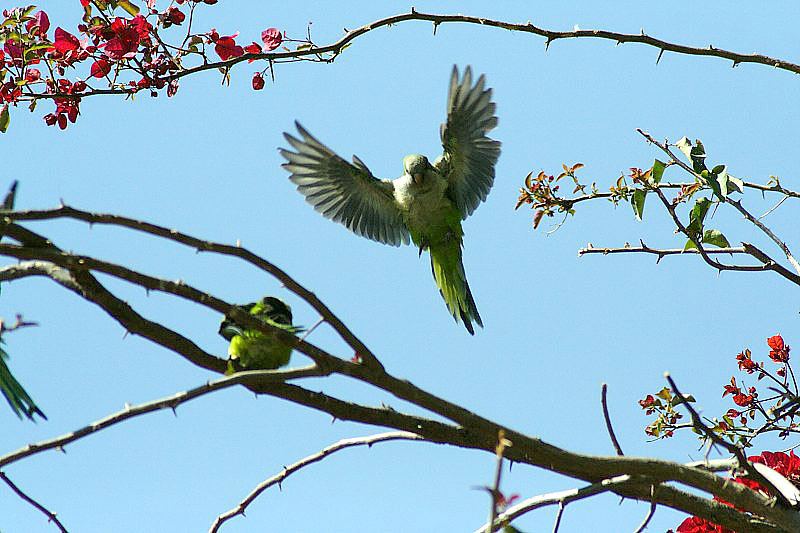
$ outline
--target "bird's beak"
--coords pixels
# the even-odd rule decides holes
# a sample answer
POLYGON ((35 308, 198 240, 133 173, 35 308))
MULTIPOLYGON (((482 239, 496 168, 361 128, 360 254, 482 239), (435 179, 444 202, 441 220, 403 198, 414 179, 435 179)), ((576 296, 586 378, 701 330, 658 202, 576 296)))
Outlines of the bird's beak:
POLYGON ((413 179, 416 184, 421 184, 423 180, 423 174, 421 173, 417 173, 413 175, 413 179))

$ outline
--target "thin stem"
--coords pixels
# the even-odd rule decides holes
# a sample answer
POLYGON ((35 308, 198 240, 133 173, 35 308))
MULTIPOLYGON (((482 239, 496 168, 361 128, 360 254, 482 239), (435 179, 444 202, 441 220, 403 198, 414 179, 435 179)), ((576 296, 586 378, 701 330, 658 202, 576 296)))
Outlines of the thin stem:
POLYGON ((608 410, 607 401, 607 384, 603 383, 601 387, 601 401, 602 409, 607 430, 617 455, 623 456, 624 454, 615 434, 608 410))
POLYGON ((57 517, 56 513, 51 511, 22 491, 5 473, 0 471, 0 477, 11 489, 15 494, 38 510, 47 517, 49 522, 53 522, 59 529, 62 533, 68 533, 68 531, 61 521, 57 517))

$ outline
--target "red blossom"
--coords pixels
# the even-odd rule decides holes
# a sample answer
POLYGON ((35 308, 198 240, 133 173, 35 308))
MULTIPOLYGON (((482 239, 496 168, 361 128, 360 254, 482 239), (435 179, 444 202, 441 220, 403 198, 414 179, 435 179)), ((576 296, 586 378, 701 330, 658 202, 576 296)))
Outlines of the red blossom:
POLYGON ((50 53, 52 58, 63 62, 63 64, 70 65, 77 61, 83 60, 88 56, 88 52, 82 42, 76 37, 59 26, 55 31, 55 39, 53 43, 53 51, 50 53))
POLYGON ((6 54, 8 54, 12 59, 21 64, 22 54, 22 49, 19 45, 17 41, 11 39, 6 41, 3 48, 6 54))
POLYGON ((172 24, 176 25, 180 25, 185 19, 185 14, 176 7, 171 7, 168 11, 166 15, 165 20, 172 24))
POLYGON ((276 28, 269 28, 261 32, 261 38, 265 45, 267 51, 271 51, 279 47, 282 42, 283 37, 280 31, 276 28))
POLYGON ((751 462, 764 464, 771 468, 796 485, 800 484, 800 458, 792 450, 789 454, 782 452, 772 452, 766 451, 758 456, 747 457, 751 462))
POLYGON ((55 31, 55 36, 54 47, 57 52, 65 56, 69 53, 79 50, 81 46, 79 40, 73 35, 60 27, 57 27, 55 31))
POLYGON ((745 371, 749 374, 751 374, 755 371, 760 369, 759 365, 751 360, 751 353, 749 349, 747 349, 740 353, 736 357, 738 364, 739 369, 745 371))
POLYGON ((41 73, 38 69, 34 68, 28 68, 25 73, 25 80, 29 83, 35 82, 41 79, 41 73))
POLYGON ((118 17, 114 20, 110 26, 101 29, 101 37, 108 40, 105 44, 100 46, 105 48, 105 53, 110 59, 115 60, 134 57, 140 44, 149 42, 149 37, 152 27, 142 15, 138 15, 130 20, 118 17))
POLYGON ((97 78, 101 78, 105 76, 110 72, 111 68, 111 64, 104 59, 99 59, 92 64, 91 69, 91 76, 97 78))
POLYGON ((179 86, 179 81, 176 79, 172 79, 167 86, 167 88, 166 93, 168 97, 172 97, 177 93, 179 86))
POLYGON ((244 46, 244 50, 248 53, 256 54, 258 53, 262 53, 262 46, 255 42, 253 42, 245 47, 244 46))
POLYGON ((362 363, 362 356, 357 351, 350 360, 351 363, 359 364, 362 363))
POLYGON ((520 498, 520 495, 516 493, 512 494, 507 497, 501 492, 498 491, 497 496, 497 506, 501 509, 505 509, 511 505, 520 498))
POLYGON ((638 402, 643 409, 649 408, 650 407, 655 403, 655 399, 652 394, 651 396, 649 393, 646 397, 638 402))
POLYGON ((686 519, 678 526, 676 533, 735 533, 734 531, 699 517, 694 516, 686 519))
POLYGON ((0 85, 0 100, 7 102, 15 102, 22 94, 21 87, 17 86, 16 83, 11 82, 7 82, 0 85))
POLYGON ((729 394, 735 395, 740 393, 740 389, 735 383, 735 377, 732 377, 729 385, 724 385, 724 392, 722 398, 729 394))
POLYGON ((254 90, 259 90, 263 89, 265 85, 265 81, 263 77, 260 72, 256 72, 252 79, 252 86, 254 90))
POLYGON ((25 26, 28 32, 33 36, 38 35, 44 38, 50 26, 49 16, 43 11, 38 11, 31 20, 28 20, 25 26))
POLYGON ((752 404, 755 398, 751 395, 747 395, 742 393, 740 393, 733 396, 733 402, 742 407, 746 407, 752 404))
POLYGON ((234 38, 236 36, 224 36, 218 38, 215 43, 215 51, 223 61, 244 55, 244 50, 241 46, 237 45, 234 38))
POLYGON ((767 339, 767 343, 771 349, 769 356, 775 363, 784 363, 788 362, 789 358, 790 347, 784 343, 784 341, 780 334, 774 336, 767 339))

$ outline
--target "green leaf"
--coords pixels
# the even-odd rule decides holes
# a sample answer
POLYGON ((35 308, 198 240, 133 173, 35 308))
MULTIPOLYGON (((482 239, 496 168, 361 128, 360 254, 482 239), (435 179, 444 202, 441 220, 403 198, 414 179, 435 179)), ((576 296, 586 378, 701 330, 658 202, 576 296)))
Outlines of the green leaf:
POLYGON ((131 2, 127 0, 120 0, 117 2, 117 6, 120 7, 132 16, 135 16, 139 14, 140 10, 138 7, 131 2))
POLYGON ((5 133, 7 130, 10 123, 9 107, 7 103, 0 112, 0 133, 5 133))
POLYGON ((655 185, 659 184, 662 178, 664 172, 666 168, 666 164, 660 160, 656 159, 653 164, 651 178, 655 185))
POLYGON ((692 145, 690 140, 685 136, 675 143, 675 146, 685 155, 687 159, 691 161, 691 153, 692 145))
POLYGON ((728 188, 727 192, 730 193, 735 192, 744 193, 744 184, 743 180, 736 178, 732 176, 728 175, 727 184, 728 188))
POLYGON ((712 174, 715 178, 716 183, 719 188, 719 194, 723 199, 727 196, 729 189, 728 181, 729 177, 726 171, 724 165, 719 165, 712 170, 712 174), (722 168, 721 172, 716 172, 716 169, 720 168, 721 166, 722 168))
POLYGON ((695 204, 690 212, 690 222, 687 228, 688 232, 694 235, 699 235, 702 231, 704 220, 712 203, 710 199, 706 197, 701 197, 696 200, 695 204))
POLYGON ((695 172, 700 172, 707 169, 705 163, 706 153, 703 144, 699 139, 695 141, 695 146, 691 149, 690 154, 690 158, 693 164, 695 172))
MULTIPOLYGON (((697 402, 693 395, 684 393, 683 395, 682 395, 685 400, 686 403, 693 403, 697 402)), ((676 406, 685 402, 678 396, 674 396, 671 402, 672 406, 676 406)))
POLYGON ((636 218, 640 221, 643 219, 643 213, 647 191, 643 189, 635 189, 631 198, 631 203, 636 218))
POLYGON ((685 251, 691 250, 692 249, 696 249, 697 247, 694 242, 690 239, 688 239, 683 249, 685 251))
POLYGON ((702 242, 716 246, 722 248, 726 248, 730 246, 729 242, 723 234, 718 230, 711 229, 704 232, 702 242))

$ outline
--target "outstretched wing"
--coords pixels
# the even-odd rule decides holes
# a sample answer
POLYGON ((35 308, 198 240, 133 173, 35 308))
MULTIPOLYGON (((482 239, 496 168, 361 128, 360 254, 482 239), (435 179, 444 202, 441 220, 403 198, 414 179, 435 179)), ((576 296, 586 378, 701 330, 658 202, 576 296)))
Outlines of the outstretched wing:
POLYGON ((284 137, 297 152, 280 149, 280 153, 288 161, 281 166, 291 173, 290 179, 311 205, 325 217, 341 223, 357 234, 382 243, 397 246, 409 243, 409 234, 393 196, 393 186, 390 181, 376 179, 362 161, 354 156, 352 165, 321 143, 296 121, 300 139, 285 132, 284 137))
POLYGON ((470 215, 487 196, 493 184, 495 173, 495 166, 500 153, 500 142, 487 137, 486 134, 497 125, 497 118, 494 114, 496 106, 491 100, 492 89, 484 89, 486 79, 481 75, 473 87, 471 67, 467 67, 461 80, 455 65, 451 77, 447 106, 447 122, 441 125, 440 132, 444 153, 436 163, 438 170, 448 179, 449 185, 448 194, 459 210, 463 219, 470 215))

